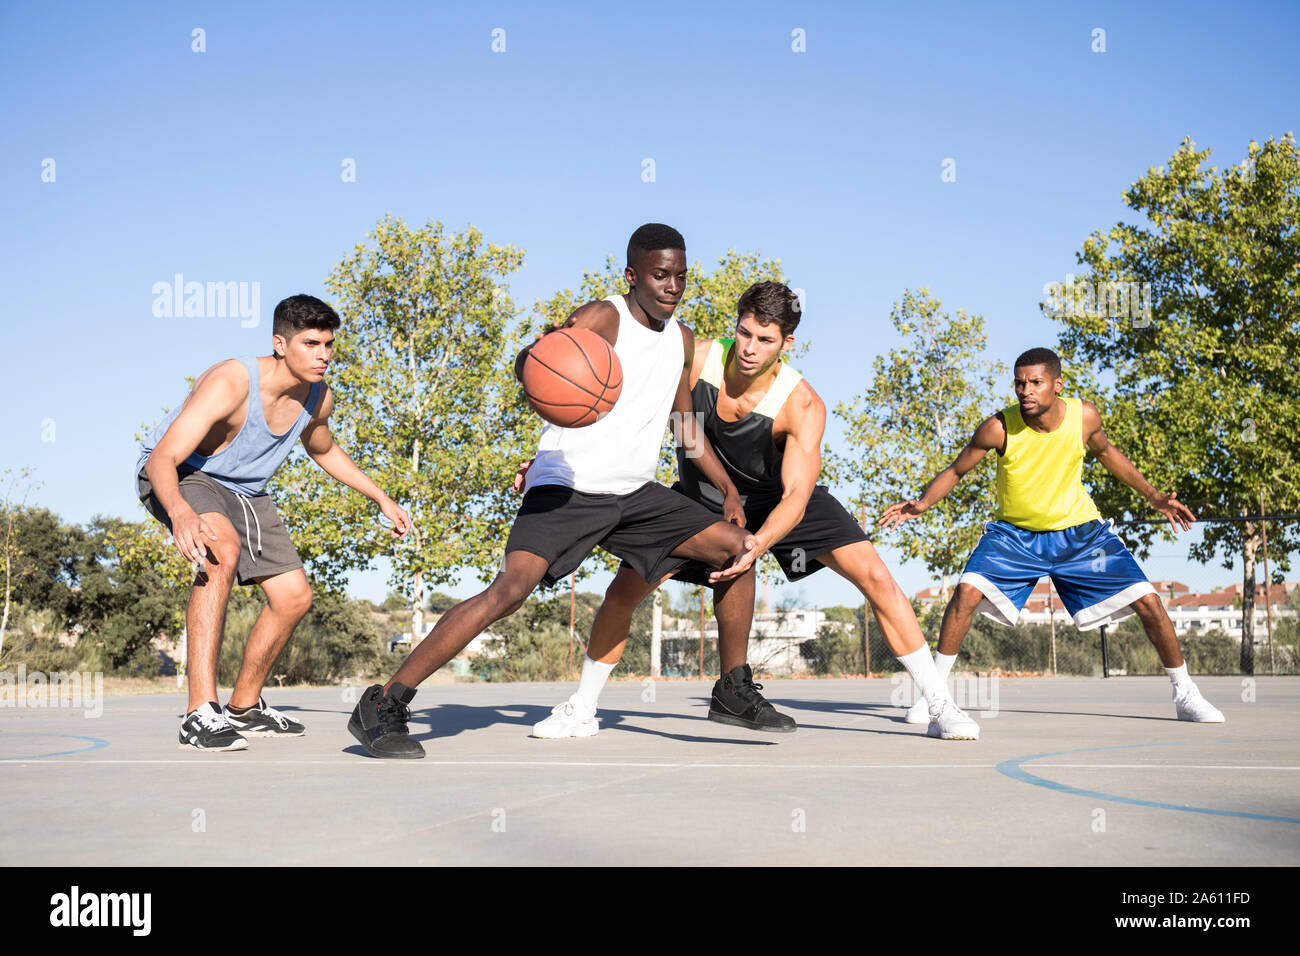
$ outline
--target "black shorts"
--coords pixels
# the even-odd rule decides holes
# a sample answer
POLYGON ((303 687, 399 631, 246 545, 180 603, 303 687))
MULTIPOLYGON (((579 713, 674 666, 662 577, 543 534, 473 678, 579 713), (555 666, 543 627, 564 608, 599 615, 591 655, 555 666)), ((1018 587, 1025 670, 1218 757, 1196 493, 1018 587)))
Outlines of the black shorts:
MULTIPOLYGON (((796 581, 825 567, 816 558, 840 547, 869 539, 859 524, 831 494, 825 486, 817 486, 810 497, 802 521, 769 551, 775 557, 788 581, 796 581)), ((668 557, 651 569, 651 575, 641 575, 653 583, 672 571, 674 580, 700 585, 708 585, 712 568, 690 559, 668 557)), ((747 501, 745 505, 746 529, 752 533, 761 527, 780 500, 768 499, 761 502, 747 501)), ((706 501, 702 504, 720 519, 722 507, 706 501)), ((680 482, 672 487, 680 491, 680 482)))
POLYGON ((582 493, 566 486, 552 484, 535 486, 527 491, 507 541, 506 553, 523 549, 551 562, 541 582, 551 586, 574 571, 598 545, 647 577, 681 543, 721 520, 701 504, 655 482, 649 482, 628 495, 582 493))

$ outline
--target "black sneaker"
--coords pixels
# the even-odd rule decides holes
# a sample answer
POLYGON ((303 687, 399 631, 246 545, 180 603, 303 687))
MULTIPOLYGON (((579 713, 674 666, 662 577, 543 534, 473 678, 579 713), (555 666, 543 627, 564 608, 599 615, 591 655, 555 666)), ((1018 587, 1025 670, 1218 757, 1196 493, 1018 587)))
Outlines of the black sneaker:
POLYGON ((302 736, 306 733, 304 725, 271 708, 265 704, 264 698, 259 697, 257 705, 249 708, 242 713, 234 713, 227 704, 224 710, 224 715, 231 726, 238 732, 246 736, 260 736, 277 737, 302 736))
POLYGON ((228 721, 216 702, 208 702, 187 715, 182 723, 179 734, 179 749, 192 747, 204 751, 227 752, 247 749, 247 741, 228 721))
POLYGON ((382 685, 373 685, 366 689, 352 714, 347 728, 371 755, 382 758, 417 759, 426 756, 420 743, 410 737, 407 722, 410 717, 409 703, 415 695, 415 690, 399 683, 394 683, 389 693, 385 695, 382 685))
POLYGON ((796 722, 789 716, 781 713, 759 693, 763 685, 753 682, 751 669, 748 663, 735 668, 717 681, 714 685, 708 718, 714 721, 758 731, 784 733, 795 732, 797 728, 796 722))

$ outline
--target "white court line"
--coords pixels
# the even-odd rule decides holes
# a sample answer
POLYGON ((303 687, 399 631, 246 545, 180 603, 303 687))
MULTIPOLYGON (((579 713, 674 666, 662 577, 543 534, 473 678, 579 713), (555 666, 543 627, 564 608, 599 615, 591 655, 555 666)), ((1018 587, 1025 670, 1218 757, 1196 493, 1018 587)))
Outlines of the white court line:
MULTIPOLYGON (((619 767, 632 768, 735 769, 812 769, 835 770, 872 769, 936 769, 953 770, 994 768, 995 764, 818 764, 704 763, 635 762, 625 761, 433 760, 420 759, 424 765, 449 766, 619 767)), ((244 761, 225 759, 213 760, 208 758, 151 759, 62 759, 52 758, 0 760, 0 764, 45 765, 56 764, 121 765, 154 764, 200 766, 228 766, 251 767, 271 765, 317 765, 364 766, 362 759, 334 760, 270 760, 244 761)), ((1065 763, 1035 763, 1034 767, 1068 769, 1138 769, 1151 770, 1174 769, 1296 771, 1300 766, 1244 765, 1103 764, 1065 763)), ((386 763, 371 760, 366 763, 386 763)))
POLYGON ((1163 764, 1085 764, 1081 763, 1057 764, 1032 762, 1034 767, 1053 768, 1076 768, 1125 769, 1194 769, 1227 770, 1300 770, 1300 766, 1238 765, 1185 765, 1163 764))
MULTIPOLYGON (((484 760, 431 760, 420 758, 418 762, 425 765, 452 766, 535 766, 592 767, 740 769, 992 769, 995 764, 784 764, 615 762, 484 760)), ((214 761, 211 754, 207 759, 197 756, 189 759, 63 759, 53 758, 0 760, 0 766, 7 764, 81 764, 85 765, 158 764, 200 766, 232 766, 251 767, 273 765, 335 765, 359 767, 367 764, 391 764, 399 761, 391 760, 354 758, 346 760, 277 760, 239 761, 223 757, 214 761)), ((418 761, 410 760, 403 763, 414 763, 418 761)))

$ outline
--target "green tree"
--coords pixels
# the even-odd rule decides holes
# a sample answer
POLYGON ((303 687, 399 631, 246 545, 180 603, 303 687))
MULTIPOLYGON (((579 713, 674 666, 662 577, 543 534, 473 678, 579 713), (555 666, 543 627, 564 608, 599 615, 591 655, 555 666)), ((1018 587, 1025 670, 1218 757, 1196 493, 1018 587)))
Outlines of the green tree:
MULTIPOLYGON (((1124 202, 1147 221, 1092 233, 1076 257, 1088 271, 1081 283, 1056 290, 1043 309, 1063 324, 1059 342, 1063 358, 1107 372, 1114 381, 1096 396, 1109 437, 1159 490, 1173 492, 1202 516, 1251 516, 1266 509, 1293 512, 1300 503, 1300 374, 1294 360, 1300 348, 1300 160, 1293 135, 1261 145, 1251 141, 1244 162, 1223 171, 1207 164, 1210 153, 1185 140, 1166 166, 1151 169, 1123 193, 1124 202)), ((1228 568, 1239 555, 1243 564, 1243 632, 1240 653, 1242 671, 1253 673, 1256 554, 1263 540, 1259 521, 1202 525, 1202 540, 1190 547, 1191 556, 1203 564, 1219 556, 1228 568)), ((1150 513, 1134 492, 1107 473, 1097 472, 1090 484, 1102 513, 1145 517, 1150 513)), ((1269 529, 1270 549, 1282 570, 1300 542, 1297 532, 1277 523, 1269 529)), ((1143 555, 1156 533, 1169 534, 1163 522, 1125 531, 1143 555)))
POLYGON ((459 569, 471 568, 487 581, 500 562, 503 533, 518 504, 509 487, 520 459, 534 448, 541 423, 521 399, 511 370, 520 342, 505 279, 523 265, 522 251, 489 243, 476 228, 448 235, 441 223, 431 222, 416 231, 391 216, 380 221, 368 239, 335 267, 327 283, 342 318, 329 380, 337 406, 331 426, 340 445, 393 498, 407 508, 415 529, 397 545, 376 523, 367 499, 330 479, 300 451, 273 481, 288 525, 312 574, 328 588, 340 589, 346 572, 387 553, 392 565, 391 587, 411 597, 411 629, 421 634, 426 585, 453 581, 459 569))
POLYGON ((135 535, 130 522, 103 516, 94 518, 79 537, 72 567, 73 588, 67 608, 68 624, 81 635, 78 643, 87 649, 90 658, 110 670, 149 677, 157 672, 159 659, 150 644, 161 633, 174 633, 179 621, 183 620, 184 602, 174 587, 169 587, 157 570, 124 561, 120 543, 135 535))
POLYGON ((24 467, 15 475, 12 469, 5 469, 3 473, 6 479, 5 497, 0 507, 0 518, 3 522, 2 535, 4 588, 3 609, 0 613, 0 653, 3 653, 3 645, 12 608, 12 593, 16 570, 15 565, 22 561, 24 552, 19 543, 16 531, 19 515, 24 510, 27 497, 33 489, 31 478, 31 469, 24 467), (15 495, 22 495, 16 503, 15 495))
MULTIPOLYGON (((944 311, 940 301, 923 288, 916 292, 908 290, 891 311, 891 322, 905 344, 874 360, 872 380, 863 394, 836 406, 833 413, 844 422, 846 453, 839 456, 828 448, 825 456, 833 461, 837 479, 858 488, 855 505, 865 504, 869 515, 880 515, 891 503, 918 498, 926 484, 953 460, 983 419, 1007 402, 999 398, 999 382, 1007 373, 1004 365, 982 360, 986 339, 982 317, 959 310, 954 318, 944 311)), ((923 559, 928 569, 941 577, 945 597, 950 576, 959 571, 979 537, 984 520, 991 515, 994 502, 994 465, 986 460, 965 476, 950 494, 918 518, 898 526, 895 545, 907 559, 923 559)))

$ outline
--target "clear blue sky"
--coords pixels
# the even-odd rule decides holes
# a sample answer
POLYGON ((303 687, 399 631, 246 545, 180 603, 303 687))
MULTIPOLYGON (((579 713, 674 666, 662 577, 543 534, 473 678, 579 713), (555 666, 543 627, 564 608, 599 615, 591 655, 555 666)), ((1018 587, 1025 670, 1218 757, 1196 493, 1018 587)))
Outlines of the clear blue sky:
MULTIPOLYGON (((1054 343, 1057 328, 1037 311, 1044 283, 1064 279, 1085 236, 1126 216, 1120 192, 1190 136, 1222 165, 1240 161, 1249 143, 1297 129, 1297 4, 1119 3, 1012 5, 917 3, 870 10, 859 4, 498 4, 451 9, 428 3, 8 4, 0 5, 0 278, 7 304, 0 468, 33 466, 44 483, 35 500, 75 522, 102 513, 141 518, 130 481, 138 426, 181 397, 184 378, 227 356, 269 352, 270 312, 278 298, 301 291, 323 294, 327 272, 384 214, 481 228, 490 240, 524 247, 528 264, 511 285, 521 304, 569 285, 623 247, 630 229, 647 220, 671 222, 686 235, 689 256, 709 264, 730 247, 780 258, 791 284, 807 290, 805 374, 831 406, 860 390, 874 354, 896 345, 887 313, 906 288, 927 285, 949 308, 984 314, 992 356, 1007 362, 1027 345, 1054 343), (155 318, 152 287, 178 273, 194 280, 261 283, 261 324, 246 330, 237 318, 155 318), (357 182, 340 181, 343 159, 355 159, 357 182), (206 53, 191 52, 193 29, 205 30, 206 53), (493 29, 505 30, 505 53, 491 52, 493 29), (956 182, 941 181, 941 163, 956 160, 956 182), (645 157, 656 161, 656 182, 640 178, 645 157), (1105 53, 1092 52, 1094 28, 1105 30, 1105 53), (44 159, 55 160, 55 182, 41 182, 44 159), (792 51, 793 30, 804 30, 806 53, 792 51), (55 441, 41 441, 44 420, 55 420, 55 441)), ((1234 580, 1236 572, 1187 564, 1184 541, 1156 547, 1147 573, 1203 586, 1234 580)), ((825 571, 794 590, 812 603, 856 603, 854 590, 825 571)), ((354 580, 357 595, 382 599, 384 575, 377 571, 354 580)), ((929 583, 923 567, 894 565, 909 594, 929 583)))

